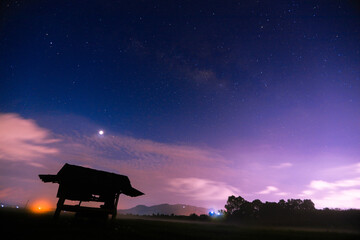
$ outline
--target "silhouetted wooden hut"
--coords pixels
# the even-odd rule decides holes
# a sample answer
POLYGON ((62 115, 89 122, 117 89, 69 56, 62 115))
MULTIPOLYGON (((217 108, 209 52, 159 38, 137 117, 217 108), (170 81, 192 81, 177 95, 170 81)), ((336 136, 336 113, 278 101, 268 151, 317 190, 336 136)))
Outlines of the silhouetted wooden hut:
POLYGON ((39 175, 40 179, 45 183, 50 182, 59 184, 59 188, 56 196, 59 198, 54 216, 56 219, 59 215, 61 210, 82 213, 99 213, 99 215, 107 216, 111 213, 113 220, 116 216, 117 212, 117 206, 120 194, 124 194, 131 197, 135 197, 145 194, 131 186, 129 179, 127 176, 117 174, 93 169, 80 166, 72 165, 66 163, 56 175, 39 175), (88 201, 101 202, 105 203, 99 208, 80 206, 81 202, 90 202, 88 201), (80 201, 78 205, 64 205, 65 200, 80 201))

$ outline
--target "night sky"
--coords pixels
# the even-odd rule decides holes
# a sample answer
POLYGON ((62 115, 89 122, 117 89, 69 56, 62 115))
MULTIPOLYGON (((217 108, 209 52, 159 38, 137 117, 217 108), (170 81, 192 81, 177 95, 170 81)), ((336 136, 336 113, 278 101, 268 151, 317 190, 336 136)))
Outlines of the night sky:
POLYGON ((128 175, 133 186, 147 194, 139 198, 120 197, 119 208, 126 208, 141 204, 181 203, 222 209, 229 195, 240 195, 248 200, 276 201, 291 198, 312 199, 317 207, 360 208, 360 9, 357 1, 51 1, 17 1, 5 0, 0 2, 0 202, 23 205, 42 199, 55 206, 57 185, 42 183, 36 175, 56 173, 66 162, 128 175))

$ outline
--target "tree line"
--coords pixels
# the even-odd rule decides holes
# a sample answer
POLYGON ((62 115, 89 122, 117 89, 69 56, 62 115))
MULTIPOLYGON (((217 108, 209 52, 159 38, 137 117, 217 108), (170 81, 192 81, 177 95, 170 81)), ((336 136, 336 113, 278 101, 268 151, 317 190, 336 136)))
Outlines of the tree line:
POLYGON ((360 227, 360 211, 352 209, 348 210, 330 209, 325 209, 319 210, 315 208, 315 204, 309 199, 302 200, 300 199, 295 199, 281 200, 277 202, 266 202, 264 203, 257 199, 251 202, 247 201, 242 197, 229 196, 225 208, 226 217, 228 221, 236 221, 245 224, 279 225, 282 226, 314 226, 341 227, 347 227, 356 228, 360 227))

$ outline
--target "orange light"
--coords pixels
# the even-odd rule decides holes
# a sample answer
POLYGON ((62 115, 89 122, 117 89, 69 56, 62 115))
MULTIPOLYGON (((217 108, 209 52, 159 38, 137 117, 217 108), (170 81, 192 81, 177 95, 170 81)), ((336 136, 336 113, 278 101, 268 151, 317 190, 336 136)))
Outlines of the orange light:
POLYGON ((48 212, 52 210, 52 206, 51 205, 48 201, 43 199, 38 199, 40 200, 36 200, 30 204, 30 209, 32 212, 40 214, 48 212))

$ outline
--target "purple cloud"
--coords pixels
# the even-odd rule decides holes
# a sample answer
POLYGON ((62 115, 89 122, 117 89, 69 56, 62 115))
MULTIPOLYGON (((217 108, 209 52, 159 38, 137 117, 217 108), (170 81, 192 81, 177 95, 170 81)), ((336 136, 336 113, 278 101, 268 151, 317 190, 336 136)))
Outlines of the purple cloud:
POLYGON ((278 192, 280 190, 276 187, 272 186, 267 186, 266 189, 259 192, 257 193, 260 194, 269 194, 274 192, 278 192))
POLYGON ((281 169, 286 168, 292 167, 293 165, 294 164, 287 162, 283 162, 285 163, 281 163, 277 165, 273 166, 273 168, 281 169))
POLYGON ((39 167, 43 165, 36 161, 49 155, 54 155, 60 151, 56 148, 49 145, 59 141, 51 137, 51 132, 38 126, 34 120, 21 118, 18 114, 10 113, 0 113, 0 159, 11 161, 21 161, 39 167))
POLYGON ((222 207, 225 203, 228 197, 232 195, 236 195, 237 196, 241 194, 241 192, 239 189, 224 182, 216 181, 208 179, 199 178, 193 177, 188 178, 174 178, 169 180, 167 190, 171 192, 178 197, 180 196, 202 202, 206 202, 207 206, 216 206, 222 207))
POLYGON ((328 180, 312 180, 305 190, 298 196, 304 197, 308 197, 313 199, 317 207, 324 208, 322 207, 339 208, 357 208, 360 204, 360 163, 350 165, 346 166, 341 166, 336 169, 334 168, 330 169, 325 169, 324 172, 327 173, 327 177, 324 178, 334 178, 334 175, 328 173, 332 173, 336 170, 337 180, 330 181, 328 180))

